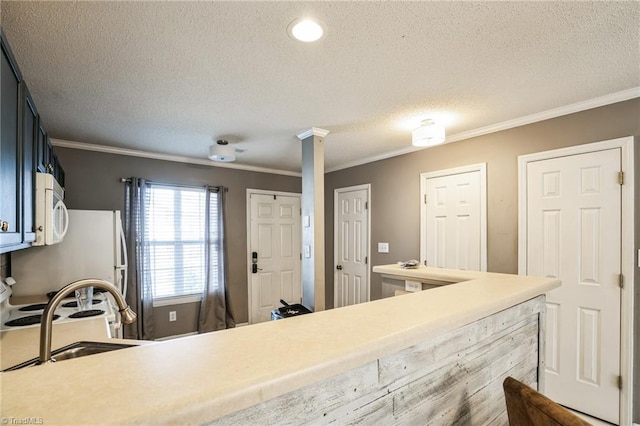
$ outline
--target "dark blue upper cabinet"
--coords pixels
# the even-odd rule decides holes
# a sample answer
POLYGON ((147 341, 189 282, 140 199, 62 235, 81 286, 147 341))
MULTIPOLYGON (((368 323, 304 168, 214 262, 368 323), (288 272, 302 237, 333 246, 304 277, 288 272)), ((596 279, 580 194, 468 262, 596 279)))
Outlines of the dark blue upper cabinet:
POLYGON ((10 49, 4 32, 0 31, 1 47, 1 73, 0 152, 0 253, 7 252, 27 247, 35 240, 35 177, 36 172, 53 173, 60 184, 64 187, 64 171, 51 147, 50 139, 46 133, 35 104, 10 49))
POLYGON ((23 210, 23 242, 28 243, 35 241, 35 190, 36 156, 35 154, 38 144, 39 119, 38 112, 25 82, 22 82, 22 98, 21 96, 23 116, 22 117, 22 152, 23 182, 22 186, 23 190, 22 202, 23 210))
POLYGON ((22 194, 22 145, 21 141, 22 131, 20 127, 21 111, 21 85, 22 79, 7 42, 4 34, 0 33, 1 46, 0 73, 1 86, 0 91, 1 104, 0 121, 0 180, 1 184, 0 193, 0 252, 10 251, 18 247, 23 243, 22 194))

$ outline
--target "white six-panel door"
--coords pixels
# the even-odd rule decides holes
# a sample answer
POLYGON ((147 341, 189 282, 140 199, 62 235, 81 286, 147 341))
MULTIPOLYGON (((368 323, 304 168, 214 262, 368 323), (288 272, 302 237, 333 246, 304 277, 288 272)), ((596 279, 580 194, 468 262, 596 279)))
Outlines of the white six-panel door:
POLYGON ((486 226, 485 169, 485 164, 463 168, 446 170, 422 175, 423 199, 423 211, 421 244, 422 248, 421 259, 426 261, 426 265, 435 267, 482 271, 486 270, 486 226))
POLYGON ((370 295, 368 261, 369 233, 369 185, 344 188, 335 190, 334 202, 335 206, 335 228, 334 233, 335 245, 334 305, 335 308, 369 301, 370 295))
POLYGON ((618 180, 618 173, 621 169, 621 150, 617 148, 591 153, 573 155, 527 163, 526 175, 527 231, 526 274, 560 278, 563 286, 547 294, 545 394, 559 403, 616 424, 619 420, 620 330, 620 296, 619 278, 621 271, 621 187, 618 180))
POLYGON ((251 193, 250 197, 250 237, 249 272, 251 323, 256 323, 270 320, 272 310, 280 306, 280 298, 289 303, 301 303, 301 238, 300 197, 269 194, 251 193), (257 255, 255 274, 252 270, 254 251, 257 255))

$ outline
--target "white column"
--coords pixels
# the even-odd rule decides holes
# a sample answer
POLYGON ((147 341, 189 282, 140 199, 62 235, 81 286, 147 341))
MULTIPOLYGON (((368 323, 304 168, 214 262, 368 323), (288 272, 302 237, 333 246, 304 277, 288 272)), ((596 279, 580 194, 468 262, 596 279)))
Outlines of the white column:
POLYGON ((315 311, 325 310, 325 230, 324 207, 324 152, 323 139, 330 131, 313 127, 311 129, 296 136, 302 141, 302 243, 303 247, 301 271, 302 280, 303 304, 315 311))

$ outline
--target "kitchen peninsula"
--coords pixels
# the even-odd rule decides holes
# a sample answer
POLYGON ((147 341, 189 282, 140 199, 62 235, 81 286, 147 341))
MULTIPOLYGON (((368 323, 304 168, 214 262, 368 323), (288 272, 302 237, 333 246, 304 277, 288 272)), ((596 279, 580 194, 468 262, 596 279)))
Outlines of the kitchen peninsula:
POLYGON ((39 418, 46 424, 258 424, 391 423, 451 424, 455 421, 478 424, 505 422, 506 417, 501 385, 508 374, 536 386, 542 379, 538 374, 544 362, 544 294, 561 283, 555 279, 429 268, 402 270, 396 265, 373 267, 374 272, 453 283, 426 291, 219 332, 204 334, 0 374, 2 396, 0 416, 9 419, 39 418))

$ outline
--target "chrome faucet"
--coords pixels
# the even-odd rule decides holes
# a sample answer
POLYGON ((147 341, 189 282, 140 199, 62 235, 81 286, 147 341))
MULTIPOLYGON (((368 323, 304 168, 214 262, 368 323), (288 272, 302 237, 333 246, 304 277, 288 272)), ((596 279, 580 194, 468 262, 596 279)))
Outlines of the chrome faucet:
POLYGON ((81 288, 88 287, 94 287, 105 290, 113 295, 118 306, 122 322, 128 324, 133 323, 137 317, 136 313, 132 310, 126 302, 122 294, 117 290, 115 286, 106 281, 95 279, 85 279, 70 283, 57 292, 51 299, 45 308, 42 315, 41 322, 39 357, 38 364, 52 362, 51 355, 52 327, 54 312, 62 300, 70 294, 81 288))

